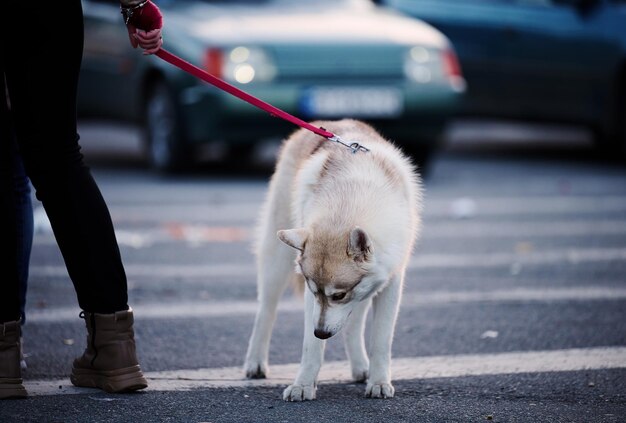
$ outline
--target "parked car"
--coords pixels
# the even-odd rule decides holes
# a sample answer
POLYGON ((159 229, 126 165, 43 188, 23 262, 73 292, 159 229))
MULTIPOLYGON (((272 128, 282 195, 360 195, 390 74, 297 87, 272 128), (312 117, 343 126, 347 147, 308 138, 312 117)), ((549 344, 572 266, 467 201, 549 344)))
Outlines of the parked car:
POLYGON ((626 154, 626 0, 380 0, 379 3, 429 23, 443 32, 454 45, 467 82, 467 90, 459 114, 467 116, 496 117, 584 125, 595 133, 598 146, 609 152, 626 154))
MULTIPOLYGON (((350 117, 361 119, 375 126, 384 136, 405 147, 423 165, 436 149, 448 118, 454 113, 464 88, 464 82, 453 47, 445 36, 428 24, 377 6, 366 0, 316 0, 307 2, 280 0, 156 1, 164 16, 164 48, 253 95, 304 120, 350 117)), ((85 30, 84 55, 79 90, 79 114, 84 117, 131 120, 144 126, 147 156, 154 169, 170 171, 184 169, 195 161, 200 146, 225 145, 239 154, 250 150, 263 139, 284 137, 297 128, 292 124, 273 117, 249 104, 189 75, 154 56, 145 56, 130 47, 117 0, 84 0, 85 30)))

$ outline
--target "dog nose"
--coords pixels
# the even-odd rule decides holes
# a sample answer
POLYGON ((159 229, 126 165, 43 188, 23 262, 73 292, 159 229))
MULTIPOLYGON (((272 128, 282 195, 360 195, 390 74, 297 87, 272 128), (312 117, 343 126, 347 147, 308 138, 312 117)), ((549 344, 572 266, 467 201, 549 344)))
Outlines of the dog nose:
POLYGON ((327 339, 331 337, 332 335, 332 333, 324 330, 316 329, 314 330, 314 334, 317 338, 322 339, 327 339))

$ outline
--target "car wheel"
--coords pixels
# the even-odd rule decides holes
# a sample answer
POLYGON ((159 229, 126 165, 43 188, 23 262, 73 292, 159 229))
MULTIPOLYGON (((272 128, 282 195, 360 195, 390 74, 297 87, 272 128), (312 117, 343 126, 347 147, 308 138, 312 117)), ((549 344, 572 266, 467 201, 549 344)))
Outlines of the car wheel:
POLYGON ((617 138, 615 142, 618 146, 618 151, 621 159, 626 159, 626 76, 625 76, 621 85, 621 87, 618 110, 617 123, 618 127, 616 133, 617 131, 617 138))
POLYGON ((175 102, 172 94, 164 82, 160 81, 154 84, 148 92, 145 107, 146 140, 145 145, 150 166, 157 170, 166 172, 181 171, 191 166, 191 148, 187 145, 182 133, 175 102))
POLYGON ((594 135, 596 148, 602 157, 611 160, 626 160, 626 69, 623 73, 622 81, 619 85, 618 91, 619 95, 615 104, 614 111, 614 123, 610 129, 606 129, 599 127, 592 128, 594 135))

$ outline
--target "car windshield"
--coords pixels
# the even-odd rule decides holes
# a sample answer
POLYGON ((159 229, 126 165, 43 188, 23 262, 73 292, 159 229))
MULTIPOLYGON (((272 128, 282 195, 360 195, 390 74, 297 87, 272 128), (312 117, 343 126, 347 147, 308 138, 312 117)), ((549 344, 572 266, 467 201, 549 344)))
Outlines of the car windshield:
MULTIPOLYGON (((240 4, 268 4, 272 3, 277 4, 279 3, 295 5, 301 5, 304 3, 300 0, 192 0, 207 3, 217 3, 240 4)), ((371 0, 309 0, 303 4, 305 4, 309 6, 322 4, 326 3, 331 4, 356 5, 371 4, 371 0)))
MULTIPOLYGON (((322 10, 330 8, 336 9, 363 10, 367 10, 375 6, 374 1, 370 0, 309 0, 305 2, 301 0, 185 0, 192 3, 201 3, 212 4, 218 6, 243 6, 247 7, 264 6, 289 9, 302 8, 313 10, 322 10)), ((159 0, 159 4, 169 4, 180 3, 182 0, 159 0)))

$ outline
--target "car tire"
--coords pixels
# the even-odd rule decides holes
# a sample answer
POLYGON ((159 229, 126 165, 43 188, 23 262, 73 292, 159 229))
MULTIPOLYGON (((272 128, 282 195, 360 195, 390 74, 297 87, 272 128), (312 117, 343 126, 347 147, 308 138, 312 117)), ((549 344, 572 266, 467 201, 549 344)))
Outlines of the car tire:
POLYGON ((191 166, 193 154, 190 147, 187 143, 181 129, 180 119, 174 97, 167 85, 162 81, 158 81, 151 86, 147 93, 145 104, 145 149, 149 164, 153 169, 164 172, 179 172, 187 169, 191 166))
POLYGON ((614 143, 617 147, 618 154, 621 159, 626 159, 626 69, 623 73, 622 81, 620 85, 618 104, 617 111, 616 126, 617 126, 614 143))
POLYGON ((603 129, 599 127, 593 127, 596 148, 602 158, 613 160, 626 161, 626 69, 622 73, 621 81, 617 86, 618 97, 615 102, 614 110, 613 125, 608 129, 603 129))

